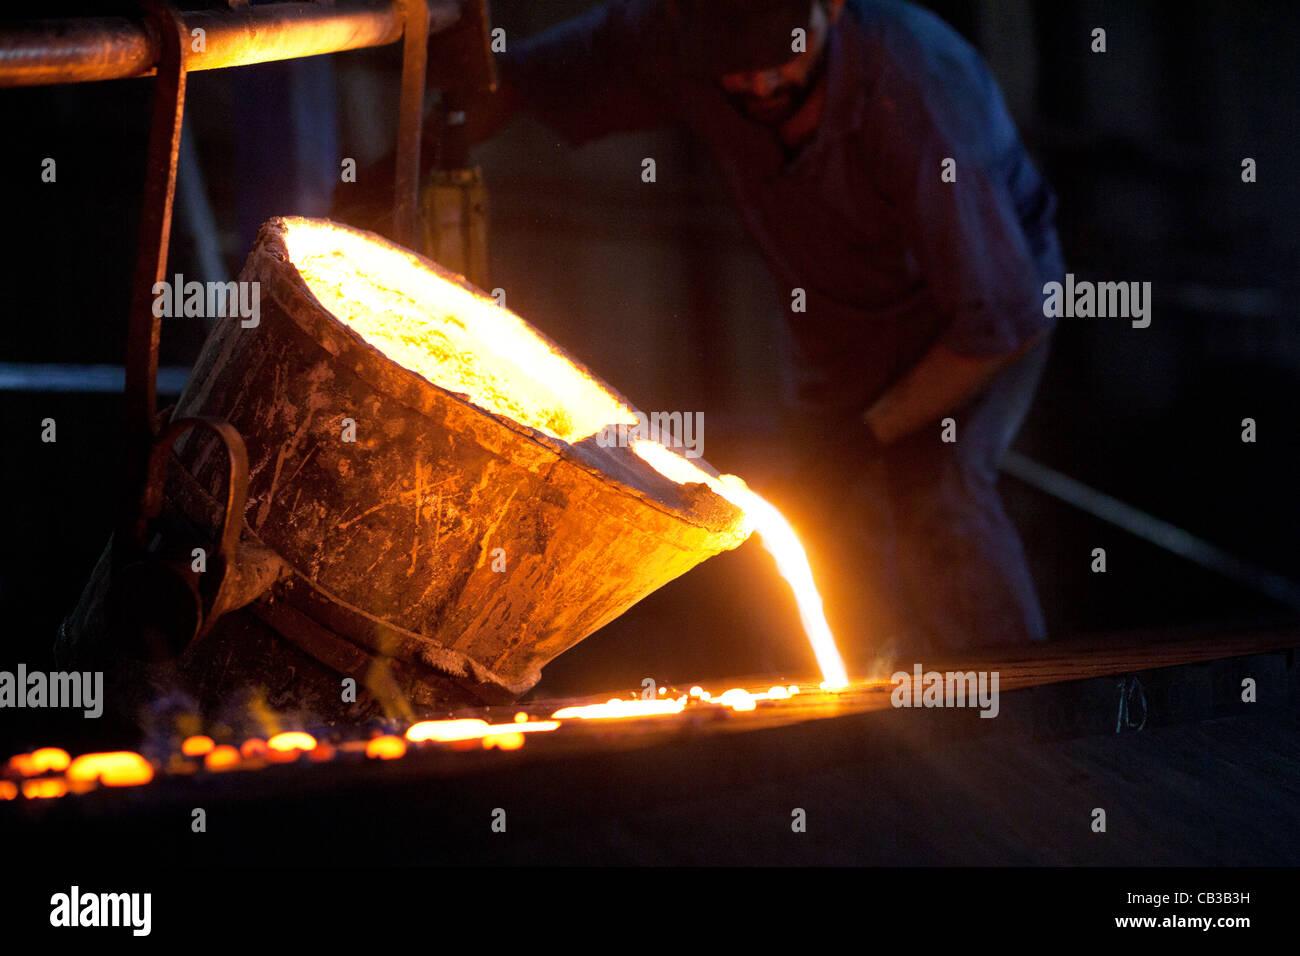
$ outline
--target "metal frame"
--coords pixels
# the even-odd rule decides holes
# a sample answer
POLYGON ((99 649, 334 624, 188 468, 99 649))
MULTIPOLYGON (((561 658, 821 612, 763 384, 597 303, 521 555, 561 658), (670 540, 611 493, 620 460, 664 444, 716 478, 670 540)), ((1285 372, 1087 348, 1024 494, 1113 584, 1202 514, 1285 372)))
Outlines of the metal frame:
POLYGON ((454 26, 462 16, 463 0, 354 0, 340 3, 290 2, 253 7, 244 0, 228 0, 228 9, 182 13, 158 0, 145 0, 142 18, 110 17, 33 21, 0 28, 0 88, 155 76, 141 222, 129 318, 125 379, 126 469, 117 523, 118 541, 130 541, 157 490, 150 465, 159 437, 156 378, 161 327, 152 309, 153 289, 165 276, 188 72, 222 68, 380 46, 404 39, 397 145, 394 224, 398 241, 413 247, 418 235, 418 192, 428 36, 454 26), (203 51, 191 53, 192 41, 202 30, 203 51))
POLYGON ((141 497, 149 495, 149 462, 157 432, 156 381, 161 324, 152 307, 153 289, 166 275, 171 221, 186 88, 186 51, 189 35, 179 14, 159 3, 150 3, 149 18, 160 39, 160 55, 154 89, 140 227, 128 325, 125 386, 126 462, 127 471, 119 514, 119 541, 137 523, 141 497))

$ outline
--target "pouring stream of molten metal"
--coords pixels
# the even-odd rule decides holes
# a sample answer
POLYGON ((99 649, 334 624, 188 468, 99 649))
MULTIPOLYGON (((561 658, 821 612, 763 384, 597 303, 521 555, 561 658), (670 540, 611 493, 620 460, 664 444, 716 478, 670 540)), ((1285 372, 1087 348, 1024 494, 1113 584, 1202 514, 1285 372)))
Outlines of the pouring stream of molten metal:
POLYGON ((850 682, 825 616, 820 595, 816 587, 805 552, 795 533, 778 509, 754 492, 736 475, 714 477, 657 442, 646 440, 634 440, 632 450, 658 472, 678 484, 699 481, 743 511, 748 524, 756 531, 794 593, 803 625, 823 675, 823 687, 830 690, 846 687, 850 682))

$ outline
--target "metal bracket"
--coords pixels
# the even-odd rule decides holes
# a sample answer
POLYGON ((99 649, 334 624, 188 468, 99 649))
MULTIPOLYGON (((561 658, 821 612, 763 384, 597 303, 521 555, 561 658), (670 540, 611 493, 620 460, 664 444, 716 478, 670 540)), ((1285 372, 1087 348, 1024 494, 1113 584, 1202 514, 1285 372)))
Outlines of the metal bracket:
POLYGON ((244 583, 240 578, 239 544, 247 495, 248 461, 245 444, 235 427, 222 420, 205 417, 189 417, 170 422, 153 446, 133 538, 114 542, 115 565, 109 585, 107 613, 119 652, 156 661, 170 660, 208 632, 225 611, 237 605, 244 583), (181 435, 198 426, 210 430, 225 446, 228 462, 225 504, 215 550, 203 568, 194 568, 189 555, 173 546, 157 548, 159 531, 149 526, 163 514, 163 488, 173 445, 181 435))
POLYGON ((136 264, 134 271, 126 348, 125 391, 126 436, 124 485, 120 508, 119 531, 124 538, 135 528, 142 491, 147 485, 149 460, 157 431, 156 390, 160 321, 153 313, 154 285, 165 278, 185 98, 187 29, 178 11, 151 0, 146 5, 148 25, 159 34, 160 57, 155 81, 136 264))
POLYGON ((226 421, 206 416, 180 418, 167 425, 154 444, 148 460, 148 477, 139 506, 135 538, 143 550, 146 544, 145 538, 148 522, 161 514, 166 468, 172 447, 180 436, 194 428, 207 428, 225 445, 228 461, 228 473, 221 531, 218 540, 218 555, 227 563, 232 562, 237 549, 247 496, 249 466, 246 446, 237 429, 226 421))

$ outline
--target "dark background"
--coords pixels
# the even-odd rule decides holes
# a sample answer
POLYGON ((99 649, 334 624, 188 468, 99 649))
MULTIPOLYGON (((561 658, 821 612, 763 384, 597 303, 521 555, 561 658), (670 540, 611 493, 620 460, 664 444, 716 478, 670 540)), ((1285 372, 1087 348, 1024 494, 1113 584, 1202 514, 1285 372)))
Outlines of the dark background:
MULTIPOLYGON (((1298 580, 1294 381, 1300 365, 1300 312, 1297 305, 1300 84, 1295 73, 1300 11, 1293 3, 957 1, 931 4, 987 56, 1027 142, 1060 196, 1059 225, 1070 269, 1082 278, 1154 283, 1153 324, 1134 330, 1126 320, 1062 319, 1038 400, 1015 446, 1018 451, 1273 571, 1298 580), (1092 28, 1107 29, 1109 53, 1090 53, 1092 28), (1240 442, 1242 418, 1258 421, 1258 443, 1240 442), (1241 182, 1242 158, 1258 161, 1258 183, 1241 182)), ((507 290, 508 303, 646 409, 704 410, 706 458, 761 488, 774 472, 779 401, 777 328, 784 302, 718 188, 706 157, 672 129, 621 136, 574 151, 526 116, 473 155, 485 170, 492 201, 492 284, 507 290), (640 159, 657 157, 658 183, 640 182, 640 159)), ((0 363, 122 364, 151 81, 133 81, 0 91, 5 216, 0 363), (58 159, 57 184, 39 181, 43 157, 58 159)), ((169 270, 202 280, 234 277, 261 221, 275 214, 326 215, 341 156, 364 165, 392 149, 397 98, 395 49, 191 74, 185 135, 195 155, 182 164, 169 270)), ((4 547, 0 553, 0 669, 49 667, 49 643, 107 539, 120 456, 120 395, 20 390, 0 389, 4 547), (58 443, 40 442, 42 418, 58 420, 58 443)), ((536 694, 630 690, 645 676, 678 683, 739 674, 809 673, 812 664, 783 585, 754 541, 666 586, 548 668, 536 694)), ((1005 477, 1006 504, 1023 535, 1053 638, 1150 626, 1217 630, 1295 619, 1295 611, 1005 477), (1092 548, 1107 548, 1108 573, 1089 572, 1092 548)), ((493 0, 493 22, 519 38, 589 6, 581 0, 493 0)), ((163 322, 162 365, 188 366, 206 334, 200 320, 172 319, 163 322)), ((0 737, 19 747, 50 742, 48 714, 37 735, 19 714, 0 737)))

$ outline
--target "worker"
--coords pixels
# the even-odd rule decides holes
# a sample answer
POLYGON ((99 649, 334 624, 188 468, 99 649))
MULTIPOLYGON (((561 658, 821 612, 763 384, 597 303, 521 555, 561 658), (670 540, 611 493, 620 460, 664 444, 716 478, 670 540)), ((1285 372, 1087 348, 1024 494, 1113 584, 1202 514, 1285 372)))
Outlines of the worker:
POLYGON ((530 110, 576 145, 621 131, 682 124, 709 152, 742 219, 780 285, 789 342, 789 428, 807 466, 782 503, 794 507, 801 533, 812 538, 814 567, 851 660, 862 668, 873 654, 918 654, 1042 640, 1046 630, 1021 543, 995 488, 999 461, 1022 422, 1044 365, 1052 322, 1042 307, 1042 285, 1064 273, 1054 225, 1055 196, 1028 157, 993 78, 978 54, 938 17, 896 0, 613 0, 510 48, 498 58, 499 88, 468 120, 470 140, 482 140, 520 109, 530 110))

